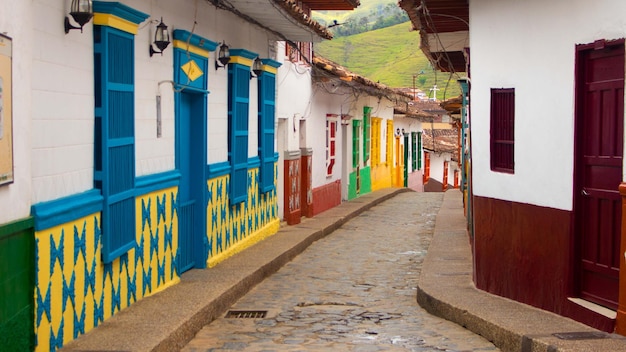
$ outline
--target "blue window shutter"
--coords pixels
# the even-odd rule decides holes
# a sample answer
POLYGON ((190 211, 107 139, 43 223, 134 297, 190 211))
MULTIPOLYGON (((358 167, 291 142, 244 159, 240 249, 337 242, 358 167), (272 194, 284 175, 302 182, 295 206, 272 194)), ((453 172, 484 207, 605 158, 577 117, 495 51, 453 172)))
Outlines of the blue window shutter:
POLYGON ((95 91, 96 114, 95 127, 95 186, 101 189, 104 200, 102 215, 102 254, 104 262, 110 262, 135 246, 135 205, 134 190, 135 168, 134 123, 134 35, 113 28, 95 25, 94 29, 95 91))
POLYGON ((268 192, 274 190, 274 162, 275 116, 275 74, 264 72, 258 76, 259 84, 259 126, 258 130, 259 152, 261 163, 259 172, 260 176, 260 192, 268 192))
POLYGON ((245 201, 247 197, 247 185, 248 179, 247 174, 248 150, 249 96, 250 68, 244 65, 236 63, 229 65, 229 79, 228 83, 229 89, 229 110, 228 114, 229 120, 229 159, 231 166, 230 191, 230 200, 231 204, 235 204, 245 201))

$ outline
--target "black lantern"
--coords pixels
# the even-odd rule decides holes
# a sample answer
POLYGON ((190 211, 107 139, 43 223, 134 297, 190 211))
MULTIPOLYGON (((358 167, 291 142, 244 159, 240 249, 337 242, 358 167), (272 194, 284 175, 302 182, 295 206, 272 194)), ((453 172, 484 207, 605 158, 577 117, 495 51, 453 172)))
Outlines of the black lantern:
POLYGON ((254 61, 253 65, 252 70, 257 77, 262 73, 263 69, 263 63, 262 61, 258 56, 254 61))
POLYGON ((70 14, 74 21, 80 25, 78 26, 74 26, 70 24, 69 17, 66 16, 64 21, 65 31, 66 35, 71 29, 80 29, 83 33, 83 26, 90 21, 93 16, 93 7, 92 0, 72 0, 70 10, 70 14))
POLYGON ((215 63, 216 70, 220 67, 224 67, 229 63, 230 59, 229 47, 223 42, 220 46, 220 48, 218 52, 218 56, 215 63))
POLYGON ((162 55, 164 51, 170 43, 169 36, 168 27, 163 22, 163 17, 160 22, 156 27, 154 43, 150 45, 149 50, 151 56, 156 53, 160 53, 162 55), (153 45, 154 44, 159 50, 159 51, 154 50, 153 45))

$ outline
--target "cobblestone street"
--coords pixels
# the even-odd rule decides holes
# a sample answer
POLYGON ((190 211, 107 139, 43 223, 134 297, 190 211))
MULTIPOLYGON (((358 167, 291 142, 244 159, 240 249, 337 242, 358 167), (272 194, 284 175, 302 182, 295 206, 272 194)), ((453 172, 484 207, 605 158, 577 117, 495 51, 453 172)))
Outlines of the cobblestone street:
POLYGON ((455 324, 430 315, 416 304, 416 286, 422 263, 432 236, 435 217, 442 201, 442 194, 407 192, 390 199, 355 218, 325 238, 314 243, 304 252, 249 292, 232 307, 230 311, 267 311, 264 318, 219 318, 201 330, 183 350, 187 352, 204 351, 390 351, 498 351, 490 342, 455 324))

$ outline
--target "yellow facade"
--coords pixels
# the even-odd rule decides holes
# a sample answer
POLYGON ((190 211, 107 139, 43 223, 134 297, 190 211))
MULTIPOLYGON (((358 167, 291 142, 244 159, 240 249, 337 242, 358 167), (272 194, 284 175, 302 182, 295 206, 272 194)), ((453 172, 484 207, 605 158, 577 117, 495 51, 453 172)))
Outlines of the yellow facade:
POLYGON ((35 311, 36 351, 53 351, 97 326, 105 320, 137 301, 177 283, 180 279, 175 269, 175 258, 178 246, 176 205, 177 191, 175 187, 147 194, 136 199, 136 247, 107 265, 101 261, 101 215, 97 213, 57 226, 35 232, 36 256, 35 311))
MULTIPOLYGON (((212 267, 234 254, 243 250, 269 236, 278 232, 280 225, 278 214, 278 204, 275 190, 265 193, 259 193, 258 180, 258 168, 248 170, 248 197, 247 201, 231 206, 228 198, 229 174, 209 180, 207 185, 209 191, 207 213, 207 229, 208 255, 207 266, 212 267)), ((277 170, 275 165, 275 179, 277 174, 277 170)))

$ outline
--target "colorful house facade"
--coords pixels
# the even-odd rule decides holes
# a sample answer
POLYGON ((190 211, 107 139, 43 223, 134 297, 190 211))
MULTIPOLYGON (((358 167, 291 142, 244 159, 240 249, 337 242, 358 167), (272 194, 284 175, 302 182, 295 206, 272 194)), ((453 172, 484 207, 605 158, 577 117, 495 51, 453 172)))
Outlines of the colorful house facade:
POLYGON ((446 43, 446 39, 471 31, 465 47, 437 48, 433 41, 424 46, 432 58, 444 58, 439 68, 458 71, 460 66, 472 74, 464 88, 469 91, 469 129, 471 133, 471 211, 475 265, 475 283, 478 288, 572 318, 599 329, 626 335, 626 239, 623 222, 624 172, 623 156, 625 29, 621 14, 626 5, 617 0, 591 4, 580 1, 561 3, 498 1, 449 1, 428 0, 420 2, 417 11, 408 0, 402 3, 422 37, 440 38, 439 44, 446 43), (536 87, 551 86, 549 94, 540 94, 536 87))
MULTIPOLYGON (((278 185, 279 152, 276 146, 277 74, 281 65, 276 52, 276 41, 302 42, 332 38, 329 32, 308 17, 305 0, 304 10, 288 1, 275 1, 269 18, 258 15, 259 8, 244 1, 230 1, 236 9, 204 1, 93 1, 92 16, 70 15, 70 1, 35 1, 8 3, 0 15, 0 67, 0 303, 0 345, 11 350, 55 351, 143 298, 176 284, 187 269, 212 267, 233 254, 277 232, 280 224, 278 185), (245 18, 256 18, 254 25, 245 18)), ((358 1, 333 1, 333 5, 357 7, 358 1)))
MULTIPOLYGON (((324 163, 314 163, 313 191, 313 201, 331 198, 336 202, 355 198, 379 189, 397 186, 404 187, 404 140, 393 132, 406 125, 396 125, 394 118, 394 106, 399 103, 406 103, 412 98, 410 94, 391 89, 382 84, 374 82, 322 57, 314 57, 314 103, 312 107, 312 124, 316 124, 312 130, 308 130, 307 138, 315 154, 325 156, 324 163), (326 139, 321 139, 314 136, 321 129, 326 130, 326 139)), ((317 209, 328 209, 329 205, 318 203, 317 209)), ((405 131, 409 132, 409 121, 405 131)), ((417 124, 411 126, 417 131, 417 124)))

